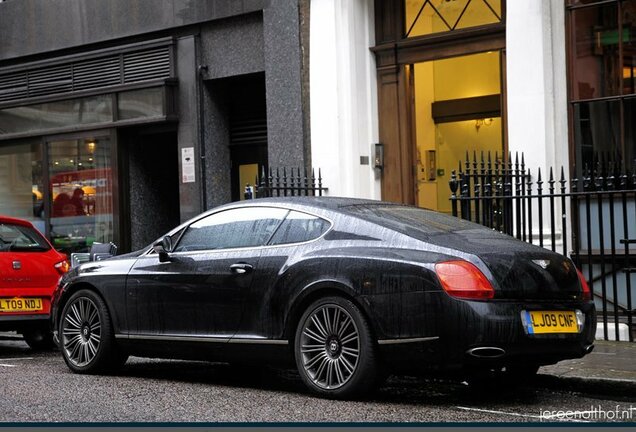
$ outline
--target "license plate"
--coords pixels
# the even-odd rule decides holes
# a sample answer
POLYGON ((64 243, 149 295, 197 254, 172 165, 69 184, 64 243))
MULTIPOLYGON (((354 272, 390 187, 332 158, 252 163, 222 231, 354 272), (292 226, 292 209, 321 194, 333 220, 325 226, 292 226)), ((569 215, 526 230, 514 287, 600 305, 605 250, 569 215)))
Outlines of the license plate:
POLYGON ((27 312, 40 311, 43 309, 42 300, 41 298, 0 298, 0 312, 27 312))
POLYGON ((578 327, 576 313, 573 311, 525 311, 521 314, 525 315, 523 320, 527 330, 528 334, 570 333, 578 333, 579 329, 578 327))

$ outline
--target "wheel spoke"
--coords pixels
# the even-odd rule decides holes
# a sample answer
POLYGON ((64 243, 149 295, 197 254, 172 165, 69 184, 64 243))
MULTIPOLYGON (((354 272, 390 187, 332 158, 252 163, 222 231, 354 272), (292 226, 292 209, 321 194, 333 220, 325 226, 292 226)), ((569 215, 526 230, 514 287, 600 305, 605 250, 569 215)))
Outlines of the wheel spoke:
POLYGON ((354 331, 346 336, 347 337, 343 337, 341 343, 344 345, 354 340, 358 340, 358 336, 357 332, 354 331))
POLYGON ((357 359, 359 355, 359 351, 356 349, 352 349, 344 347, 342 349, 342 353, 345 354, 352 356, 356 357, 357 359))
POLYGON ((307 328, 305 328, 303 333, 307 336, 321 343, 325 343, 326 342, 326 338, 324 338, 318 335, 314 332, 307 328))
POLYGON ((353 374, 355 367, 355 366, 351 364, 347 358, 344 355, 340 357, 339 360, 341 360, 343 365, 350 375, 353 374))
POLYGON ((322 359, 322 360, 316 372, 315 371, 314 380, 316 382, 318 382, 322 373, 329 361, 328 357, 325 355, 322 359))
POLYGON ((331 324, 329 316, 328 310, 326 307, 322 309, 323 321, 325 325, 325 327, 328 333, 331 334, 332 332, 331 324))
POLYGON ((333 369, 333 360, 329 360, 327 364, 326 379, 326 384, 328 388, 332 387, 333 369))
POLYGON ((73 314, 75 321, 76 322, 78 327, 81 327, 82 319, 81 319, 77 304, 73 304, 71 308, 71 311, 73 314))
POLYGON ((318 361, 327 357, 327 353, 323 352, 319 354, 318 354, 306 362, 304 365, 307 370, 311 369, 318 361))
POLYGON ((66 321, 75 328, 79 330, 81 326, 81 324, 74 318, 70 316, 72 315, 66 315, 65 320, 66 321))
POLYGON ((307 353, 323 351, 325 350, 325 349, 324 345, 303 345, 300 352, 307 353))
POLYGON ((339 330, 338 331, 338 335, 341 339, 342 338, 345 331, 352 322, 352 320, 347 316, 343 322, 339 330))
POLYGON ((322 337, 323 337, 326 339, 328 337, 328 333, 324 328, 315 315, 312 315, 311 319, 315 326, 318 330, 322 337))
POLYGON ((336 359, 334 362, 334 367, 336 375, 337 384, 339 385, 343 383, 345 380, 344 376, 342 373, 341 365, 340 363, 340 359, 336 359))

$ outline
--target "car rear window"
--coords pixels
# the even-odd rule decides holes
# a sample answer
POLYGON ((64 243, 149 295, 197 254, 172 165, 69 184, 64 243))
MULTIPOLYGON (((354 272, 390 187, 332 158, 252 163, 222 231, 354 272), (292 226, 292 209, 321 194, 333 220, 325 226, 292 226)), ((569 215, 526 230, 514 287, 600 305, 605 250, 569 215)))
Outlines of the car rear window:
POLYGON ((47 251, 51 248, 46 241, 35 229, 20 225, 4 223, 0 223, 0 253, 5 252, 38 252, 47 251))
POLYGON ((420 208, 396 205, 390 205, 365 204, 361 205, 353 205, 344 207, 343 209, 354 215, 389 228, 396 229, 401 231, 413 229, 429 234, 452 232, 475 228, 475 224, 464 220, 440 213, 420 208))

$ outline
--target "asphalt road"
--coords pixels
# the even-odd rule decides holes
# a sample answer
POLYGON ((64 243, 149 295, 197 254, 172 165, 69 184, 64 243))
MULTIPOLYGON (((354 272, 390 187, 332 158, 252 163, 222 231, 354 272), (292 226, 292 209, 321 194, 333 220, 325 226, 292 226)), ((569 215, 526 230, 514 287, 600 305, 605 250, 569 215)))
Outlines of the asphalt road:
POLYGON ((69 371, 58 352, 35 353, 22 340, 0 337, 0 422, 450 422, 538 422, 547 414, 552 422, 559 420, 557 411, 581 411, 580 419, 611 421, 609 412, 622 411, 633 407, 631 416, 622 420, 636 422, 636 402, 632 395, 605 397, 537 386, 506 393, 479 394, 460 383, 410 378, 391 378, 383 388, 363 401, 330 401, 308 395, 295 372, 267 370, 260 373, 223 364, 131 358, 118 376, 75 375, 69 371))

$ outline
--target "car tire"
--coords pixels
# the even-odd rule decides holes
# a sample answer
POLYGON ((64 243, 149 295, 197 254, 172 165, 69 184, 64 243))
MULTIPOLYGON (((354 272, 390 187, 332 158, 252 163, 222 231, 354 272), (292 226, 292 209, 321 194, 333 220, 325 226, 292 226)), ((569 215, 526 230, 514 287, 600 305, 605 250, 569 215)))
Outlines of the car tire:
POLYGON ((111 318, 106 305, 102 298, 94 292, 89 290, 81 290, 72 295, 62 310, 59 326, 60 349, 67 365, 73 372, 90 374, 111 372, 120 368, 126 361, 127 355, 119 350, 115 341, 111 318))
POLYGON ((47 326, 38 326, 23 331, 22 334, 25 341, 31 349, 36 350, 52 350, 55 346, 52 333, 47 326))
POLYGON ((316 301, 309 306, 299 320, 294 339, 294 351, 297 368, 303 382, 314 394, 333 399, 345 399, 357 397, 370 391, 377 385, 379 370, 376 348, 368 322, 358 307, 350 301, 341 297, 326 297, 316 301))

